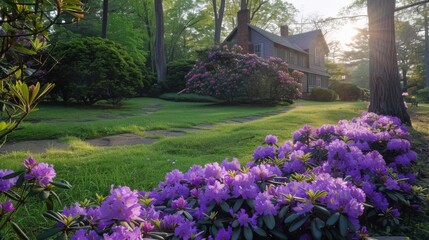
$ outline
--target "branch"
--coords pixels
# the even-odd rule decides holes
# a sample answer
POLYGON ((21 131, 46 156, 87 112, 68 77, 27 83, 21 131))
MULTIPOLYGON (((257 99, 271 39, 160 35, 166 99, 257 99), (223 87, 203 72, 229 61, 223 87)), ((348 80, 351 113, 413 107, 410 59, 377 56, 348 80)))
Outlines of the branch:
POLYGON ((429 0, 426 0, 422 1, 414 3, 400 7, 396 8, 395 11, 399 11, 413 7, 419 5, 424 4, 429 2, 429 0))

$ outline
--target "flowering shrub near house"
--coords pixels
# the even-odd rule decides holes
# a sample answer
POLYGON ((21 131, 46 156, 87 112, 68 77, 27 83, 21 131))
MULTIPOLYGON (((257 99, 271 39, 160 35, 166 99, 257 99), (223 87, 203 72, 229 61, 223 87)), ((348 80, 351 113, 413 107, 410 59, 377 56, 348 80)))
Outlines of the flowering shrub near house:
POLYGON ((215 46, 208 54, 207 58, 200 61, 194 67, 185 77, 187 81, 187 91, 210 96, 229 102, 265 102, 286 101, 291 102, 301 96, 301 85, 298 81, 303 74, 297 71, 289 73, 287 64, 279 58, 261 58, 254 54, 242 54, 239 47, 234 47, 230 49, 226 46, 221 47, 215 46))
MULTIPOLYGON (((371 230, 391 228, 399 224, 399 217, 418 209, 423 201, 419 187, 413 185, 416 180, 409 167, 416 159, 416 153, 410 149, 409 134, 397 118, 365 113, 360 117, 348 121, 342 120, 336 125, 325 125, 316 129, 306 126, 293 134, 293 140, 279 144, 276 136, 268 135, 265 140, 266 146, 259 146, 253 154, 254 160, 242 167, 237 159, 199 166, 195 165, 184 173, 176 169, 166 175, 156 188, 149 192, 132 190, 125 186, 112 187, 109 196, 100 199, 98 205, 86 201, 66 207, 60 212, 48 211, 44 216, 57 222, 55 226, 39 236, 39 239, 67 235, 74 239, 244 239, 360 239, 371 230)), ((54 176, 49 165, 41 163, 31 168, 25 163, 28 172, 24 177, 46 187, 54 176)), ((10 170, 1 170, 1 176, 10 175, 0 179, 0 192, 6 193, 17 184, 10 170)), ((3 213, 10 210, 10 199, 1 203, 3 213)))

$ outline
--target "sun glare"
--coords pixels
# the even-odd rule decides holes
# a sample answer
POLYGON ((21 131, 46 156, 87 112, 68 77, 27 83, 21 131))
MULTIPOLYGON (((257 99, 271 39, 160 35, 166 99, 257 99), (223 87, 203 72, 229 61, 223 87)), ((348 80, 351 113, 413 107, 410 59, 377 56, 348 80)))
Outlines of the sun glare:
POLYGON ((358 30, 356 30, 360 27, 352 23, 348 23, 340 28, 337 35, 336 36, 337 40, 341 42, 344 48, 347 48, 347 45, 352 42, 353 37, 358 33, 358 30))

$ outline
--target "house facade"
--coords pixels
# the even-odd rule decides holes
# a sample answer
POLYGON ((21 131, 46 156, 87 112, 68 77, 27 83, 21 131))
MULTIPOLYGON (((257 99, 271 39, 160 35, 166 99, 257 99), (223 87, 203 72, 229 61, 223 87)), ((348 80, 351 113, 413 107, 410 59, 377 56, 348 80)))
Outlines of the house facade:
POLYGON ((305 74, 301 80, 303 93, 309 93, 314 87, 323 87, 327 89, 330 75, 326 72, 325 63, 325 57, 329 52, 328 46, 321 31, 317 30, 294 35, 289 35, 287 25, 280 28, 281 35, 277 35, 250 24, 248 20, 248 12, 241 10, 238 14, 238 25, 224 41, 240 45, 245 52, 252 53, 264 58, 271 57, 277 57, 281 58, 287 62, 291 70, 299 70, 305 74))

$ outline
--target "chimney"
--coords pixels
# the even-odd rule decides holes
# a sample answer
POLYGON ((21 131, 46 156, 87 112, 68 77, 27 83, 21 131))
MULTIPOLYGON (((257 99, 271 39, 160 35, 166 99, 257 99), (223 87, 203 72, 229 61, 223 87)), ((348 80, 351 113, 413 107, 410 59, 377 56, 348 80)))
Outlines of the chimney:
POLYGON ((250 13, 248 9, 241 9, 237 14, 237 44, 241 46, 243 49, 243 53, 249 53, 249 29, 248 25, 250 22, 250 13))
POLYGON ((287 37, 289 33, 289 30, 288 25, 282 25, 284 26, 280 26, 280 32, 282 37, 287 37))

